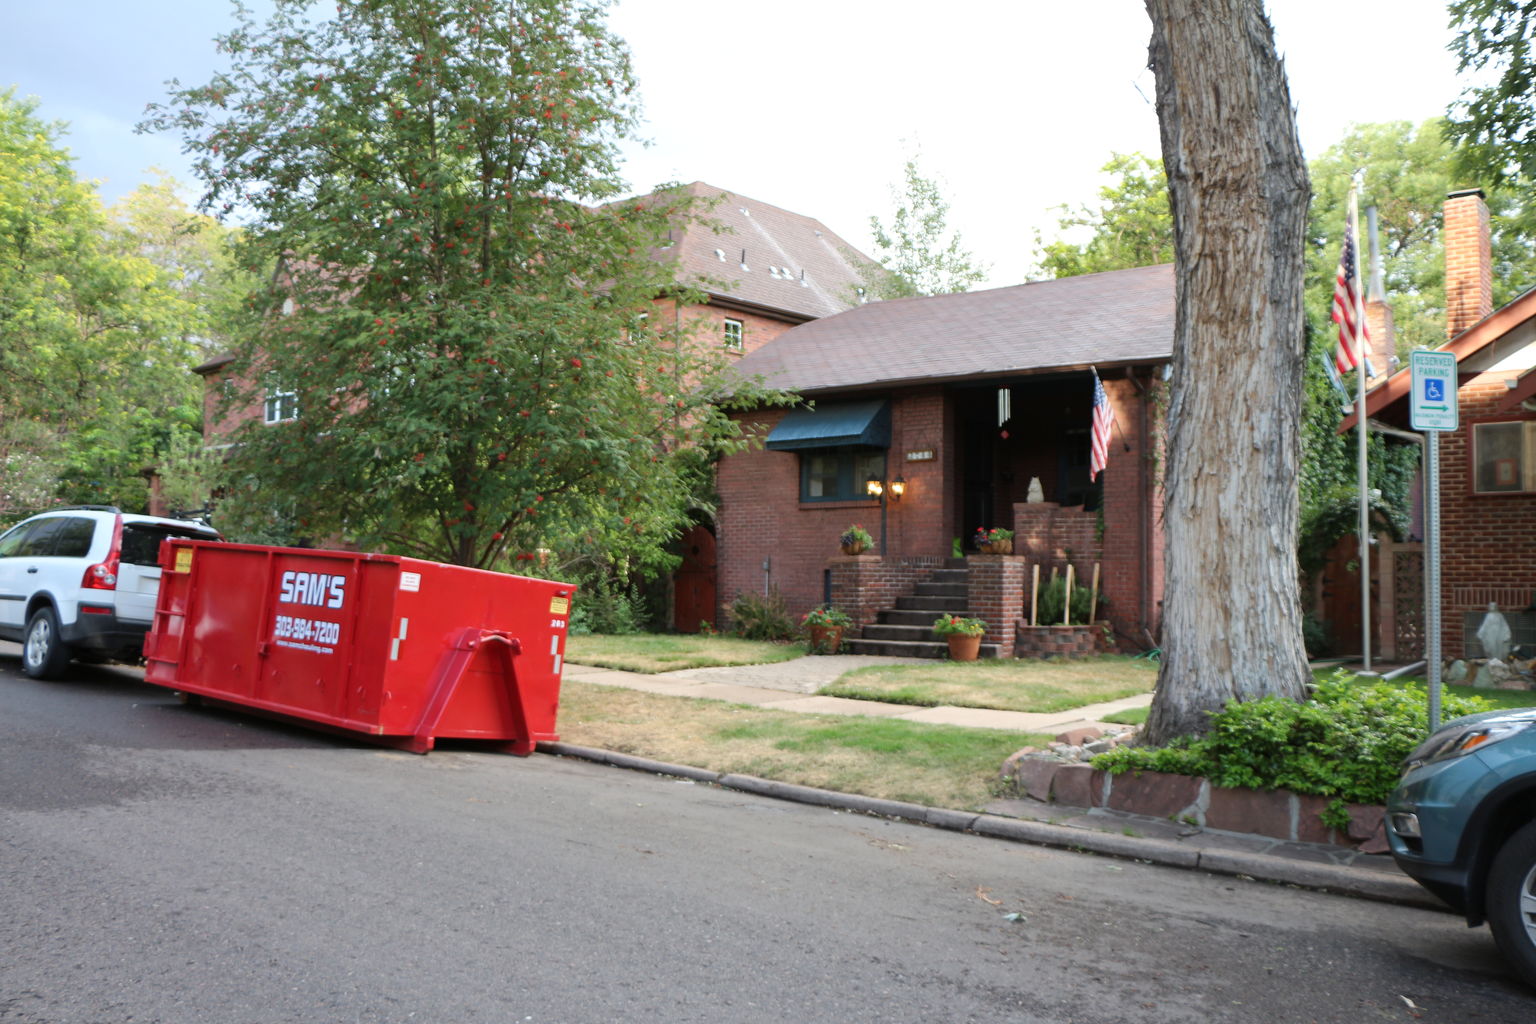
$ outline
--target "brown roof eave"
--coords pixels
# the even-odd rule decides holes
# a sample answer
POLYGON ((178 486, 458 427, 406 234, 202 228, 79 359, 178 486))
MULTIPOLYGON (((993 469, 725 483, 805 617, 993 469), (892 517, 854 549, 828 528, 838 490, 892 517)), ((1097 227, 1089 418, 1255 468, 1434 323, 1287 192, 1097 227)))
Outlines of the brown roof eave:
POLYGON ((232 354, 225 354, 213 358, 192 368, 192 372, 206 376, 233 362, 235 358, 232 354))
POLYGON ((799 325, 819 318, 813 314, 807 314, 763 304, 754 303, 713 292, 707 292, 708 304, 722 308, 739 312, 761 315, 799 325))
POLYGON ((900 378, 845 384, 832 384, 792 389, 803 395, 818 395, 940 385, 961 385, 1003 381, 1025 377, 1079 373, 1097 369, 1101 377, 1113 379, 1119 375, 1118 371, 1128 371, 1138 368, 1156 368, 1167 363, 1168 359, 1158 359, 1103 363, 1062 365, 1020 368, 981 374, 955 375, 934 375, 923 377, 900 378))

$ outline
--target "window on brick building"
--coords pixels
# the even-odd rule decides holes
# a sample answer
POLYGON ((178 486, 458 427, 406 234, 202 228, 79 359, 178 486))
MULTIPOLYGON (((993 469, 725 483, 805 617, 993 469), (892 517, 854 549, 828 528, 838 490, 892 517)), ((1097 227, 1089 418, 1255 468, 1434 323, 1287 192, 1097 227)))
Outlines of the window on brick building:
POLYGON ((1536 492, 1536 421, 1512 421, 1508 422, 1475 424, 1473 430, 1474 491, 1478 493, 1536 492))
POLYGON ((743 322, 732 319, 725 319, 723 325, 723 344, 727 350, 739 352, 743 350, 744 328, 743 322))
POLYGON ((884 449, 827 448, 803 451, 801 455, 800 500, 806 502, 858 500, 867 497, 865 482, 870 476, 885 480, 885 453, 884 449))
POLYGON ((264 422, 269 425, 296 419, 298 414, 297 405, 297 393, 289 391, 269 391, 264 403, 264 422))

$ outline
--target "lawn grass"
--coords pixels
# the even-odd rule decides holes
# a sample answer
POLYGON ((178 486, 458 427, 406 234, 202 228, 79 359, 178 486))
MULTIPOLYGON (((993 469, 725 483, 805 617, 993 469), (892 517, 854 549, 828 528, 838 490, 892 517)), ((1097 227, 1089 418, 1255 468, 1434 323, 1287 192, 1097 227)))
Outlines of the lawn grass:
POLYGON ((733 637, 684 634, 641 634, 627 635, 589 634, 567 637, 565 656, 567 661, 583 665, 652 674, 686 669, 776 663, 807 655, 804 643, 779 643, 751 641, 733 637))
POLYGON ((1150 692, 1157 679, 1157 663, 1120 656, 1103 656, 1091 658, 1038 660, 988 659, 970 663, 937 661, 929 665, 877 665, 854 670, 818 691, 824 695, 926 706, 944 705, 1028 712, 1054 712, 1150 692))
POLYGON ((1052 737, 1008 731, 922 724, 889 719, 782 712, 717 701, 665 696, 568 680, 563 684, 558 726, 562 741, 722 772, 739 773, 842 792, 955 809, 978 809, 993 797, 992 786, 1003 760, 1025 745, 1042 745, 1052 737))

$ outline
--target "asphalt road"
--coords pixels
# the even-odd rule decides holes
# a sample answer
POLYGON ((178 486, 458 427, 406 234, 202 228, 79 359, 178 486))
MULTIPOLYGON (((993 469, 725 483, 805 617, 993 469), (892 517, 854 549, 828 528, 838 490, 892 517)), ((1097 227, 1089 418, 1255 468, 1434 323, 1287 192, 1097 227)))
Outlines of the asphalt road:
POLYGON ((67 682, 42 684, 20 677, 14 645, 0 645, 0 1021, 18 1024, 320 1022, 1057 1022, 1522 1022, 1536 1020, 1536 997, 1506 976, 1485 929, 1471 930, 1449 915, 1017 844, 791 803, 543 755, 520 759, 461 745, 418 757, 218 710, 184 707, 128 670, 82 668, 67 682))

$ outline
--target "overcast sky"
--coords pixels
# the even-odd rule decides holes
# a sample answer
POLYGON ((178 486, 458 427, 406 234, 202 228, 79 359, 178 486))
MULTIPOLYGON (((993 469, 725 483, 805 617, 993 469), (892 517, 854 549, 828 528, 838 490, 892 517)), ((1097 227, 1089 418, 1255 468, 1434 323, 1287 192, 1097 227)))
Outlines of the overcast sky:
MULTIPOLYGON (((1052 239, 1059 204, 1091 202, 1104 181, 1097 171, 1115 151, 1158 154, 1153 75, 1145 67, 1150 25, 1140 0, 666 0, 617 0, 610 22, 631 45, 652 145, 629 150, 628 177, 638 191, 668 180, 699 180, 813 217, 869 252, 869 216, 890 217, 890 192, 908 155, 920 150, 920 166, 943 185, 965 245, 992 268, 991 284, 1015 284, 1026 277, 1038 229, 1052 239)), ((131 190, 157 165, 192 184, 176 139, 133 134, 146 104, 164 97, 167 78, 201 84, 218 65, 211 39, 231 23, 222 0, 0 0, 0 84, 41 100, 40 116, 71 124, 66 140, 82 177, 97 179, 108 202, 131 190)), ((1429 118, 1441 114, 1457 92, 1444 0, 1270 0, 1269 8, 1287 68, 1304 148, 1313 157, 1340 139, 1350 123, 1429 118)))

